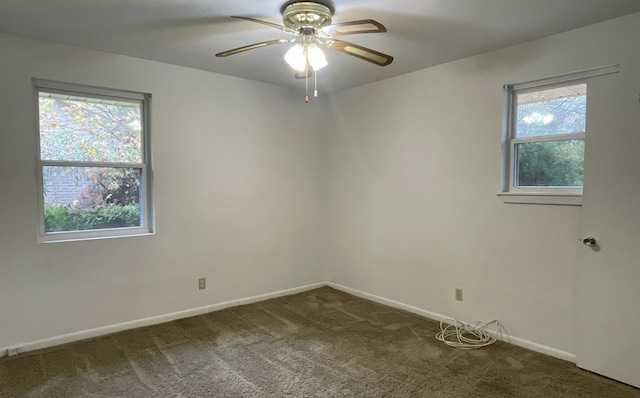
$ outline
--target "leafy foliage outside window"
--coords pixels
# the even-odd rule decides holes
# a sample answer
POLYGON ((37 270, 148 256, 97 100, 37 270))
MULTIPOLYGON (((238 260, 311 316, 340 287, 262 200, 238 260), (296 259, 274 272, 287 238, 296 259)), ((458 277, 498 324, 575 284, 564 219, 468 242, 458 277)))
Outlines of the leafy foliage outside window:
POLYGON ((40 117, 40 151, 42 160, 133 163, 141 163, 141 117, 140 104, 91 99, 82 97, 58 96, 41 92, 39 99, 40 117))
POLYGON ((533 137, 546 136, 575 133, 584 133, 586 124, 586 113, 587 99, 586 95, 579 95, 577 96, 567 97, 550 100, 542 100, 534 102, 519 103, 517 110, 517 119, 516 136, 520 138, 523 137, 533 137))
POLYGON ((518 186, 579 187, 583 185, 584 162, 584 140, 564 140, 560 141, 538 142, 517 145, 518 186))
POLYGON ((56 232, 141 226, 142 139, 141 104, 137 102, 111 101, 97 98, 79 97, 40 92, 39 99, 40 143, 40 157, 42 165, 44 200, 44 232, 56 232))
POLYGON ((579 188, 583 186, 584 161, 584 135, 586 123, 586 109, 587 103, 586 84, 543 90, 537 92, 518 95, 514 144, 514 187, 575 187, 579 188), (573 95, 554 97, 558 91, 563 93, 574 91, 573 95))
POLYGON ((117 228, 135 226, 139 224, 140 214, 140 207, 135 205, 115 206, 109 206, 103 207, 93 210, 77 209, 73 209, 68 206, 60 205, 46 205, 44 209, 44 219, 46 232, 57 232, 117 228))

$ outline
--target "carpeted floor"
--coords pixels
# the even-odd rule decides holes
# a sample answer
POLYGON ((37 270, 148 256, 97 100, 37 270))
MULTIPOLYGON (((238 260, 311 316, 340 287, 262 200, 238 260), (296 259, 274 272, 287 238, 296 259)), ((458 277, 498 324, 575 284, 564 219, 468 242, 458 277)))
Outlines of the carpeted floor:
POLYGON ((573 364, 500 342, 481 350, 465 351, 447 347, 433 338, 440 325, 436 322, 374 303, 326 287, 312 291, 163 324, 129 331, 0 360, 0 397, 294 397, 465 397, 563 397, 640 397, 640 390, 581 370, 573 364))

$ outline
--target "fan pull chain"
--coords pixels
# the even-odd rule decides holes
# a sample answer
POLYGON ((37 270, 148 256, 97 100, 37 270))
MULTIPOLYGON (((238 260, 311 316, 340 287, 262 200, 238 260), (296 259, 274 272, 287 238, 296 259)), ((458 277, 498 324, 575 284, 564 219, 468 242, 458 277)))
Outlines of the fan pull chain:
POLYGON ((318 71, 315 71, 314 76, 314 97, 318 97, 317 82, 318 71))
POLYGON ((306 61, 305 68, 305 95, 306 93, 305 99, 305 103, 309 103, 308 88, 308 73, 309 63, 307 58, 306 49, 305 50, 305 57, 306 61))

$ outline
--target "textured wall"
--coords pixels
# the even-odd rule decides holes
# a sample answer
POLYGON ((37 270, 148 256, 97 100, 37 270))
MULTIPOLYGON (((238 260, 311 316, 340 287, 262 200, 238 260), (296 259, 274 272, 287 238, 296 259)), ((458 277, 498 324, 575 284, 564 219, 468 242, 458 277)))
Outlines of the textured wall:
POLYGON ((575 353, 576 319, 576 298, 580 228, 580 207, 505 204, 496 195, 500 185, 501 137, 503 95, 502 86, 622 62, 622 68, 637 67, 637 43, 640 38, 640 13, 619 19, 428 69, 335 94, 331 99, 337 125, 330 138, 328 162, 330 166, 328 280, 440 314, 468 321, 500 319, 510 335, 569 353, 575 353), (455 287, 464 288, 464 302, 454 301, 455 287))
POLYGON ((180 67, 60 45, 0 35, 0 84, 3 94, 0 98, 0 178, 2 189, 0 206, 0 348, 79 331, 150 317, 323 281, 324 275, 320 242, 322 238, 322 194, 325 185, 323 156, 326 136, 321 127, 323 101, 306 106, 300 97, 282 88, 180 67), (152 139, 155 180, 156 235, 151 236, 62 243, 37 244, 36 161, 35 101, 31 83, 32 77, 152 93, 152 139), (207 277, 207 290, 197 291, 197 278, 207 277))

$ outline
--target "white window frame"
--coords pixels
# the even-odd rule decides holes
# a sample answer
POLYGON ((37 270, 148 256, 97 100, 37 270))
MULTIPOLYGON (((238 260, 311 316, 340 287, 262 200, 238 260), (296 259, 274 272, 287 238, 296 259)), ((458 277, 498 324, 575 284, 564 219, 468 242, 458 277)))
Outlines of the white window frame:
POLYGON ((585 132, 533 137, 516 137, 517 98, 520 94, 579 84, 587 84, 590 78, 619 72, 620 65, 612 65, 522 83, 508 84, 503 87, 504 95, 503 112, 501 186, 498 194, 505 203, 576 205, 582 205, 583 187, 521 187, 515 186, 516 146, 524 143, 572 140, 576 139, 585 140, 585 132))
POLYGON ((150 136, 150 110, 151 94, 66 83, 40 79, 32 79, 35 102, 36 134, 36 142, 38 213, 38 242, 57 242, 148 235, 154 233, 153 191, 152 186, 153 178, 150 136), (50 161, 41 159, 40 134, 39 96, 40 92, 81 97, 86 97, 131 103, 139 103, 141 111, 141 163, 88 162, 68 161, 50 161), (112 167, 116 168, 125 167, 141 169, 141 198, 140 203, 141 225, 137 227, 113 228, 94 230, 54 232, 46 233, 44 222, 44 185, 43 170, 44 166, 94 167, 112 167))

